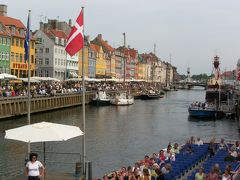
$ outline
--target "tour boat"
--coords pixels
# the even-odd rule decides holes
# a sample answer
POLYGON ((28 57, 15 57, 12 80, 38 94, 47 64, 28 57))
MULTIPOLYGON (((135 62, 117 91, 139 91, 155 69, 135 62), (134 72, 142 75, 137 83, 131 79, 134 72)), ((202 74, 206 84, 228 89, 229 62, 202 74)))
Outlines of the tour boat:
POLYGON ((150 90, 144 94, 141 95, 141 99, 143 100, 158 99, 161 97, 160 93, 157 92, 152 90, 150 90))
POLYGON ((206 104, 202 103, 198 104, 200 105, 193 105, 193 104, 189 106, 188 110, 189 114, 191 117, 202 118, 216 118, 217 116, 217 112, 216 108, 212 107, 207 107, 206 104))
POLYGON ((110 97, 108 97, 105 91, 99 91, 94 95, 96 96, 92 99, 91 104, 95 105, 96 106, 106 106, 110 105, 110 97))
POLYGON ((132 105, 134 102, 134 98, 130 95, 129 95, 126 93, 121 93, 117 95, 112 99, 111 99, 110 103, 113 105, 120 106, 128 105, 132 105))

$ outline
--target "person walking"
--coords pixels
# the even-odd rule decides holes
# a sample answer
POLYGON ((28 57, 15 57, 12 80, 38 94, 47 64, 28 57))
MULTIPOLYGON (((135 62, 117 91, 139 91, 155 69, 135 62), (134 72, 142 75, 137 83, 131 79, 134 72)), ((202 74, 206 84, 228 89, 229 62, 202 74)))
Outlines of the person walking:
POLYGON ((29 161, 27 162, 25 170, 25 174, 28 178, 28 180, 41 180, 39 179, 43 176, 44 172, 44 168, 43 164, 39 161, 37 160, 38 156, 38 154, 36 153, 31 153, 29 157, 29 161))

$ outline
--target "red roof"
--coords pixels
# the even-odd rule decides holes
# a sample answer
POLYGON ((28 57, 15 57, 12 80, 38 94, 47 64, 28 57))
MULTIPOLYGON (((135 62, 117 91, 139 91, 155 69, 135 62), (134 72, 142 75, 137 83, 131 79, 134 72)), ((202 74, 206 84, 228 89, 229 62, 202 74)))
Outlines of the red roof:
POLYGON ((6 26, 16 26, 18 28, 26 29, 26 28, 22 22, 20 20, 6 16, 0 16, 0 22, 1 22, 6 26))
POLYGON ((90 44, 90 48, 95 52, 97 52, 95 53, 99 52, 100 48, 100 46, 94 44, 90 44))
POLYGON ((9 28, 5 26, 1 23, 2 27, 3 25, 3 30, 1 31, 0 29, 0 34, 6 36, 11 36, 10 29, 9 28))
POLYGON ((114 50, 114 48, 109 45, 106 41, 102 40, 101 39, 102 46, 103 46, 109 51, 113 52, 114 50))
POLYGON ((46 30, 48 31, 43 31, 47 36, 51 38, 52 36, 60 38, 67 39, 67 35, 62 31, 60 30, 46 30))
POLYGON ((67 39, 67 35, 62 31, 60 30, 51 30, 51 31, 54 35, 56 37, 60 38, 67 39))

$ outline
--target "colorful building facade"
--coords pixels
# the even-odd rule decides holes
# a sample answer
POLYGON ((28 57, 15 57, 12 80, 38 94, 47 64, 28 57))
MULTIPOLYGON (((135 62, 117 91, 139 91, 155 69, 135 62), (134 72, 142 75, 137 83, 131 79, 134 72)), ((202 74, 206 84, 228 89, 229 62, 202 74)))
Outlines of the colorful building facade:
POLYGON ((1 22, 0 24, 0 73, 10 73, 10 55, 11 39, 11 35, 9 31, 6 26, 4 26, 1 22))
MULTIPOLYGON (((24 42, 26 35, 26 28, 22 22, 18 19, 13 18, 7 16, 7 6, 5 5, 0 5, 0 10, 1 8, 0 15, 0 21, 4 26, 8 28, 11 35, 11 40, 10 44, 11 44, 9 57, 10 55, 10 73, 18 77, 27 77, 28 75, 28 62, 25 62, 24 58, 25 52, 24 46, 24 42)), ((30 35, 30 50, 29 54, 30 66, 30 76, 34 76, 35 72, 35 41, 32 37, 32 35, 30 35)), ((9 40, 7 42, 9 45, 9 40)))

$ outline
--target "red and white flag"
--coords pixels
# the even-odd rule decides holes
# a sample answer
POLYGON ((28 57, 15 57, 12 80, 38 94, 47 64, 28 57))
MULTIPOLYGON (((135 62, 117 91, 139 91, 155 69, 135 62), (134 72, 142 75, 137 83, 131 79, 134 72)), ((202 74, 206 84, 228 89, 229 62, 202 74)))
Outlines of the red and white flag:
POLYGON ((71 56, 75 55, 79 50, 83 48, 84 44, 83 24, 83 11, 81 11, 80 14, 77 19, 75 24, 70 33, 68 37, 66 47, 65 49, 67 53, 71 56))

